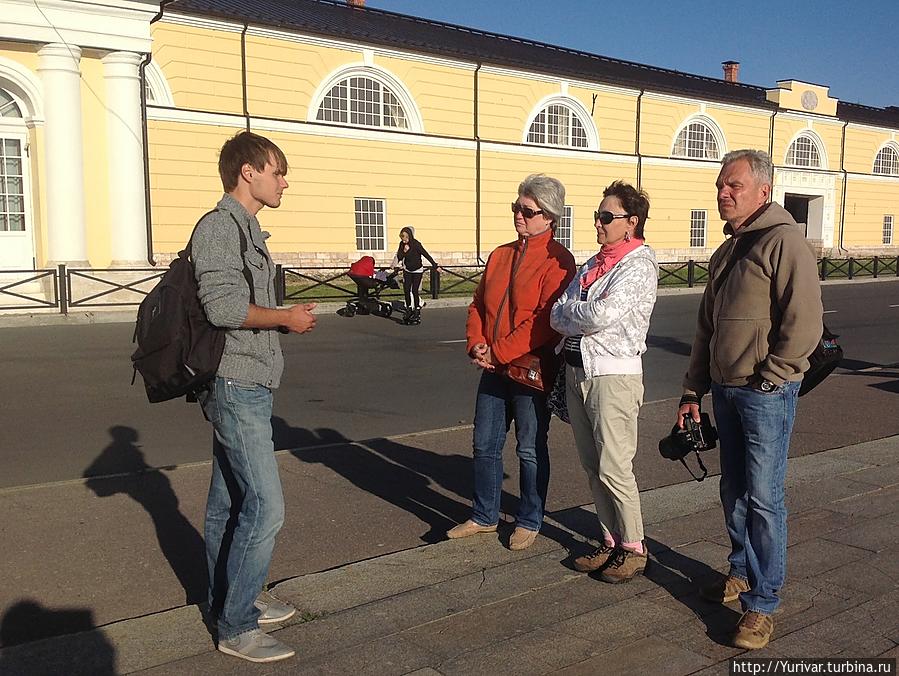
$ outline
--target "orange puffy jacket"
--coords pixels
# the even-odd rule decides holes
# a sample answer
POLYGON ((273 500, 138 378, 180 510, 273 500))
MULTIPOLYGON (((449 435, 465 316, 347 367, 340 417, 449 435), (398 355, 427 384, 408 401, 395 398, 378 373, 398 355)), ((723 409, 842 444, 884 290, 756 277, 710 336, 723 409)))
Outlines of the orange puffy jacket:
POLYGON ((468 310, 467 327, 467 350, 469 354, 476 344, 485 343, 490 347, 495 363, 507 364, 514 359, 547 344, 555 346, 562 337, 550 327, 550 314, 553 304, 566 288, 577 270, 572 254, 554 239, 551 229, 544 233, 501 245, 492 252, 468 310))

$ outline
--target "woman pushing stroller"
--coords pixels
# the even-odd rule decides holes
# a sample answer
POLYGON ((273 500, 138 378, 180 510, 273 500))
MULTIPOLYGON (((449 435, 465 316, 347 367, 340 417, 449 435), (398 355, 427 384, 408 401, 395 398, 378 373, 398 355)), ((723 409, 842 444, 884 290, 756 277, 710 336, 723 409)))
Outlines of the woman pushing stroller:
POLYGON ((414 236, 414 227, 405 225, 400 231, 400 243, 394 258, 393 267, 403 269, 403 285, 406 307, 404 323, 415 324, 420 323, 421 304, 420 299, 420 291, 424 269, 422 262, 423 257, 429 261, 432 266, 436 267, 437 263, 418 240, 414 236))

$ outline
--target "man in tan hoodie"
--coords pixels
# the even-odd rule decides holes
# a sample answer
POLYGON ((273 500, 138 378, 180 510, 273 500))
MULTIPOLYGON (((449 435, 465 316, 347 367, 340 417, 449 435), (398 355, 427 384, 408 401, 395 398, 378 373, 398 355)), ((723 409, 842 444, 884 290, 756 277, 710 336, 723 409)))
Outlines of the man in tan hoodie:
POLYGON ((721 479, 720 495, 731 546, 729 575, 700 590, 709 601, 724 603, 739 599, 743 612, 732 639, 735 646, 753 650, 767 646, 774 628, 772 616, 780 601, 778 594, 785 580, 786 548, 785 478, 788 452, 800 384, 822 332, 822 305, 815 258, 791 215, 778 204, 770 202, 773 168, 769 155, 759 150, 738 150, 725 155, 716 184, 718 208, 728 238, 711 257, 708 282, 700 306, 695 337, 678 412, 678 423, 682 428, 684 414, 698 421, 701 396, 710 391, 720 438, 721 479))

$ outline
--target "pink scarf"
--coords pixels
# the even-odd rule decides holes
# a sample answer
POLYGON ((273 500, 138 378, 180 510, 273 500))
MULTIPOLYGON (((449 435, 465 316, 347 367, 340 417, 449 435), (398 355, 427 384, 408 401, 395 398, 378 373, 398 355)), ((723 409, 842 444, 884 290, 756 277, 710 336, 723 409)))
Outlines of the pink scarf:
POLYGON ((638 238, 633 238, 629 241, 624 240, 612 245, 603 245, 600 250, 595 256, 597 265, 588 269, 586 273, 581 279, 581 288, 586 289, 596 282, 598 278, 604 275, 616 265, 624 256, 642 246, 646 241, 638 238))

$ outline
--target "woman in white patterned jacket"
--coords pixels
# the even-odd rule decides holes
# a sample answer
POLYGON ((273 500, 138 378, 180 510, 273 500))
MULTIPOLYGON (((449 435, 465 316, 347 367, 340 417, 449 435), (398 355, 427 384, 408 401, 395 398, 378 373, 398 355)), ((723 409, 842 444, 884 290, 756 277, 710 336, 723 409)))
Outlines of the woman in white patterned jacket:
POLYGON ((606 187, 599 209, 594 215, 600 251, 586 262, 551 311, 551 326, 565 337, 564 346, 567 406, 580 462, 587 475, 601 530, 600 546, 594 551, 573 561, 576 569, 582 572, 599 572, 602 580, 611 583, 626 582, 644 571, 647 562, 639 495, 632 464, 637 444, 637 420, 643 397, 642 364, 650 318, 657 296, 658 268, 652 249, 644 243, 643 232, 649 209, 648 195, 619 180, 606 187))

